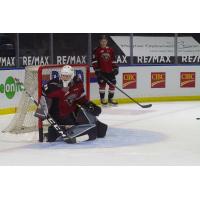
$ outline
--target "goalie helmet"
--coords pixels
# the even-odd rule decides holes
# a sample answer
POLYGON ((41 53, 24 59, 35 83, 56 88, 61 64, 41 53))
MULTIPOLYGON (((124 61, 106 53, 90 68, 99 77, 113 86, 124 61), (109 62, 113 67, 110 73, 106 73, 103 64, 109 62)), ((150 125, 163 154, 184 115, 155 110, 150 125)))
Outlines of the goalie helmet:
POLYGON ((63 82, 63 86, 66 87, 68 87, 68 85, 74 77, 75 75, 74 68, 69 65, 66 65, 62 67, 61 72, 61 78, 63 82))

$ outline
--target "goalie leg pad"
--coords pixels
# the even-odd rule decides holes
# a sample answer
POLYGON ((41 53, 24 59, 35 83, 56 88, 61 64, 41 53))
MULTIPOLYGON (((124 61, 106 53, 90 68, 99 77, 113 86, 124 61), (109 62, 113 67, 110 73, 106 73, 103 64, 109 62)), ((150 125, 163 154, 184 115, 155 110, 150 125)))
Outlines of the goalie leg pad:
POLYGON ((51 127, 48 127, 48 133, 45 134, 46 139, 47 137, 47 142, 55 142, 58 137, 60 136, 58 132, 57 132, 53 126, 49 126, 51 127))
POLYGON ((97 119, 96 120, 96 116, 93 115, 83 108, 79 108, 76 119, 76 123, 80 125, 81 124, 95 124, 97 119))
POLYGON ((91 140, 95 140, 97 137, 97 128, 95 124, 84 124, 86 125, 81 125, 73 126, 73 127, 66 130, 65 134, 68 136, 64 141, 68 143, 79 143, 85 141, 91 140))
POLYGON ((106 135, 107 130, 108 126, 107 125, 103 123, 98 120, 96 121, 97 131, 97 137, 100 138, 104 138, 106 135))

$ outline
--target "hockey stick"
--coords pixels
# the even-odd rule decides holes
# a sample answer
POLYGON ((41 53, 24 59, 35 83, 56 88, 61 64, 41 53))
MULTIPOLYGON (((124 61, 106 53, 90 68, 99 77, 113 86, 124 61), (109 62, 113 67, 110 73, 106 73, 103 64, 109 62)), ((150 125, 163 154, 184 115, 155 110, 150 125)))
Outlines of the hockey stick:
POLYGON ((101 75, 102 78, 110 85, 111 85, 116 88, 122 93, 130 99, 135 103, 141 107, 144 108, 148 108, 152 106, 152 104, 143 105, 141 104, 137 101, 131 97, 117 86, 110 82, 108 79, 101 75))
MULTIPOLYGON (((63 139, 64 141, 70 139, 72 138, 68 135, 64 134, 64 132, 60 127, 54 120, 50 115, 48 112, 47 114, 43 108, 43 111, 46 118, 50 125, 52 125, 54 128, 59 134, 63 139)), ((15 81, 19 83, 20 85, 21 83, 22 88, 25 92, 30 98, 37 107, 41 106, 42 109, 42 106, 40 105, 41 104, 37 102, 26 89, 23 83, 18 80, 20 79, 15 78, 15 81)))

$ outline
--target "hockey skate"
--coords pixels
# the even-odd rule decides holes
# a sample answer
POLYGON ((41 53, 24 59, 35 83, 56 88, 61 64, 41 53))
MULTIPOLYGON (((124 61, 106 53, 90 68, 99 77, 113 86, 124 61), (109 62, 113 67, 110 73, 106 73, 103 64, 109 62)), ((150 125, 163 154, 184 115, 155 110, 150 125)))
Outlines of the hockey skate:
POLYGON ((109 99, 108 100, 109 105, 115 106, 118 105, 118 102, 115 100, 111 98, 109 99))
POLYGON ((107 101, 103 98, 104 99, 100 99, 100 103, 104 106, 105 106, 107 105, 107 101))

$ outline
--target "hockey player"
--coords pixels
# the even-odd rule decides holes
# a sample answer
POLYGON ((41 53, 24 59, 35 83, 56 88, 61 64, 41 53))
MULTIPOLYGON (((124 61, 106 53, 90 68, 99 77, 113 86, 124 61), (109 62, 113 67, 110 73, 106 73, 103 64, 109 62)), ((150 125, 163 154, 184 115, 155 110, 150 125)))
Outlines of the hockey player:
POLYGON ((92 64, 96 74, 99 87, 100 100, 101 104, 106 105, 107 103, 114 105, 115 105, 118 103, 113 99, 114 95, 115 89, 114 85, 116 84, 116 80, 115 76, 119 73, 118 68, 117 64, 116 66, 114 51, 113 49, 107 46, 108 42, 107 36, 103 35, 100 38, 99 43, 99 47, 96 48, 93 53, 93 59, 92 64), (108 98, 108 102, 105 99, 105 95, 106 81, 104 78, 108 79, 113 85, 109 85, 108 98))
MULTIPOLYGON (((77 143, 81 141, 92 140, 96 139, 98 137, 105 137, 107 128, 107 125, 103 124, 96 118, 101 112, 101 108, 97 106, 86 98, 84 91, 83 83, 81 79, 78 75, 75 75, 74 69, 68 65, 64 65, 61 71, 61 77, 53 79, 43 86, 43 95, 45 96, 48 106, 48 110, 51 117, 56 121, 58 125, 64 129, 67 136, 69 136, 69 140, 66 140, 66 142, 71 143, 77 143)), ((46 135, 48 142, 53 142, 60 136, 53 126, 50 126, 46 135)))

